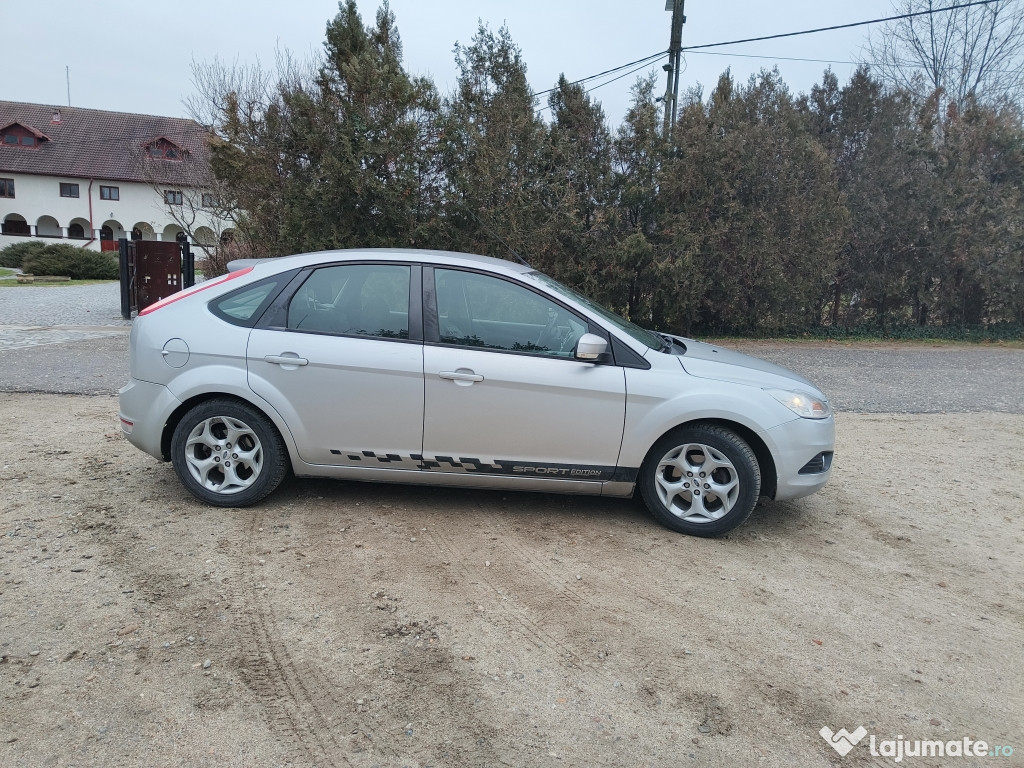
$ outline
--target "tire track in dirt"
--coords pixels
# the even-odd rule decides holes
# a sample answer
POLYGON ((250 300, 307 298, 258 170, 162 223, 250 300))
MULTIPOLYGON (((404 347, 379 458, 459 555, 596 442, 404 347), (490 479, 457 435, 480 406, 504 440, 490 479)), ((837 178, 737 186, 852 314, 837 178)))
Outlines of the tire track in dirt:
POLYGON ((557 574, 545 560, 495 525, 492 516, 487 516, 488 529, 497 536, 500 544, 522 563, 529 563, 531 573, 541 576, 546 586, 559 600, 564 602, 566 606, 575 610, 585 609, 591 606, 595 590, 589 581, 581 581, 577 584, 565 580, 564 576, 557 574))
MULTIPOLYGON (((404 757, 379 738, 373 737, 368 745, 362 738, 389 732, 389 726, 370 709, 362 709, 357 713, 351 713, 351 703, 333 694, 340 686, 327 677, 316 664, 297 666, 279 632, 280 620, 274 611, 272 598, 260 596, 267 589, 255 567, 264 551, 260 551, 259 532, 268 525, 257 510, 253 510, 246 532, 239 567, 242 598, 246 603, 247 627, 254 649, 249 655, 247 665, 253 671, 252 688, 274 714, 273 719, 283 735, 295 743, 299 753, 318 766, 353 766, 345 752, 365 754, 367 748, 372 749, 375 757, 398 762, 404 757)), ((353 685, 370 690, 375 684, 363 674, 357 673, 353 685)), ((364 573, 370 567, 361 549, 359 556, 364 573)))
POLYGON ((238 575, 233 597, 244 605, 245 629, 249 641, 239 673, 265 709, 272 728, 293 747, 293 757, 303 758, 311 764, 338 767, 351 764, 346 760, 341 764, 334 758, 341 749, 333 731, 284 645, 275 633, 276 620, 268 601, 258 594, 266 589, 266 585, 259 582, 254 566, 259 554, 257 536, 262 520, 258 510, 252 510, 245 535, 235 563, 238 575))
MULTIPOLYGON (((437 530, 435 525, 426 530, 433 544, 459 572, 467 582, 475 586, 480 594, 488 598, 498 597, 493 606, 484 610, 484 618, 504 632, 517 635, 530 645, 538 649, 551 648, 557 651, 557 662, 563 667, 574 672, 593 671, 585 667, 580 656, 572 646, 546 629, 531 616, 531 612, 518 601, 514 601, 503 594, 502 587, 496 579, 488 574, 488 567, 476 568, 469 565, 473 555, 458 544, 455 538, 437 530)), ((545 578, 541 580, 551 588, 557 599, 567 600, 577 606, 581 604, 581 598, 574 593, 567 598, 557 578, 545 570, 545 578)), ((518 548, 512 549, 502 543, 503 547, 518 557, 524 551, 518 548)), ((478 507, 476 511, 487 517, 483 509, 478 507)), ((487 525, 492 532, 499 533, 492 525, 487 525)), ((500 534, 497 541, 502 542, 500 534)))
MULTIPOLYGON (((465 662, 458 662, 434 617, 424 615, 418 604, 401 609, 390 570, 376 562, 386 551, 380 544, 395 533, 394 521, 385 520, 381 526, 366 530, 345 557, 344 569, 348 571, 357 591, 365 589, 370 598, 379 612, 355 615, 348 623, 348 629, 364 633, 360 643, 373 648, 373 663, 358 684, 367 688, 372 701, 380 701, 384 709, 359 712, 365 724, 359 728, 372 730, 374 757, 384 756, 383 765, 491 765, 512 767, 501 755, 516 748, 492 720, 481 716, 475 703, 482 692, 474 676, 465 676, 465 662), (428 735, 439 730, 473 735, 461 743, 433 741, 428 735), (424 716, 443 701, 443 715, 424 716), (416 735, 410 733, 414 722, 416 735)), ((320 554, 335 565, 325 573, 336 574, 340 565, 324 527, 331 530, 335 525, 318 516, 306 520, 308 538, 326 549, 320 554)), ((326 583, 310 585, 313 592, 334 580, 330 577, 326 583)), ((337 597, 336 588, 330 588, 329 595, 337 597)))

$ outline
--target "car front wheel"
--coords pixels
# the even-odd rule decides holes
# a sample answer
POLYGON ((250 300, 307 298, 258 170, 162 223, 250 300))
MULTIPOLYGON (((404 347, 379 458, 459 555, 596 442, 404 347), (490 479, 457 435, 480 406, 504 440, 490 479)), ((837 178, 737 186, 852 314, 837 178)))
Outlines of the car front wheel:
POLYGON ((711 425, 696 425, 674 430, 659 440, 650 451, 640 471, 639 485, 642 498, 654 517, 665 526, 683 533, 699 536, 715 536, 736 528, 749 517, 758 499, 761 479, 757 460, 747 443, 729 429, 711 425))
POLYGON ((265 416, 246 404, 226 399, 217 399, 204 402, 191 409, 178 424, 172 437, 172 463, 179 478, 188 491, 201 500, 216 506, 239 507, 257 503, 276 489, 287 471, 287 451, 275 427, 265 416))

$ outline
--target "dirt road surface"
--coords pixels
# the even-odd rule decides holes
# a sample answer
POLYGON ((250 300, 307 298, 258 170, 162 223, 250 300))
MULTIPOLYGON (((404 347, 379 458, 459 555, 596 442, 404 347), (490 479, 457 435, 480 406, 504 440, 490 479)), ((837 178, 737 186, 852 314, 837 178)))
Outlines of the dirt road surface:
POLYGON ((818 733, 863 727, 879 740, 980 740, 1017 749, 1009 758, 905 758, 903 766, 1021 765, 1024 748, 1024 414, 840 414, 834 479, 820 495, 789 503, 763 502, 747 525, 722 540, 682 537, 656 525, 635 501, 292 480, 256 509, 213 510, 187 496, 170 468, 132 448, 118 433, 115 398, 12 393, 0 395, 0 766, 357 766, 895 766, 892 758, 871 755, 867 737, 843 758, 818 733))

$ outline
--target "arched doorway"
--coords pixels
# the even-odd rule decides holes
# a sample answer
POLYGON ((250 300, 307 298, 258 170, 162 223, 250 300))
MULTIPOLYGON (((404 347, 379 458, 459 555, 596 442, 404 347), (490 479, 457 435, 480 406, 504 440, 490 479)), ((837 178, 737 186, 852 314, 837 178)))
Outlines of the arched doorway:
POLYGON ((7 215, 0 226, 0 232, 5 235, 10 235, 31 236, 31 229, 24 217, 18 214, 13 213, 7 215))
POLYGON ((41 237, 49 237, 58 238, 63 237, 63 231, 58 221, 52 216, 45 215, 37 218, 36 231, 36 236, 41 237))
POLYGON ((195 243, 201 246, 213 247, 217 245, 218 240, 216 235, 212 229, 203 225, 194 231, 194 239, 195 243))
POLYGON ((156 234, 152 226, 147 222, 138 222, 133 226, 132 237, 133 240, 140 240, 153 241, 157 239, 156 234))
POLYGON ((119 239, 126 236, 123 227, 118 221, 112 219, 104 222, 100 230, 100 237, 101 241, 111 241, 119 239))
POLYGON ((176 224, 169 224, 164 229, 161 236, 161 241, 170 242, 179 241, 178 236, 184 234, 183 229, 176 224))
POLYGON ((91 225, 89 221, 81 218, 75 218, 69 223, 68 230, 68 237, 72 238, 81 239, 91 238, 93 234, 91 225))

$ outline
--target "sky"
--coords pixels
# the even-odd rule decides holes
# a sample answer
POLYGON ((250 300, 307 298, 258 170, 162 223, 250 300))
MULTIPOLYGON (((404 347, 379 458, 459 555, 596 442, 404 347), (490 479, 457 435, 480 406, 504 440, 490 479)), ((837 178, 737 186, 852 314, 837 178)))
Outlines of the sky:
MULTIPOLYGON (((186 117, 185 99, 193 92, 191 66, 217 57, 228 62, 274 64, 277 48, 302 57, 321 51, 326 25, 338 12, 337 0, 245 0, 178 0, 172 5, 145 0, 37 0, 30 13, 0 13, 7 74, 0 83, 0 100, 68 105, 67 66, 69 70, 71 106, 186 117)), ((573 81, 668 49, 671 17, 663 0, 426 0, 390 0, 404 48, 404 64, 410 73, 430 76, 443 94, 455 85, 454 44, 469 44, 481 21, 495 30, 505 24, 522 52, 531 85, 537 93, 554 86, 561 72, 573 81)), ((776 66, 793 93, 808 92, 829 65, 844 84, 863 55, 870 26, 846 30, 714 49, 715 54, 685 53, 680 92, 701 84, 707 96, 726 67, 740 82, 764 68, 776 66)), ((856 22, 892 15, 892 0, 686 0, 683 45, 698 45, 856 22)), ((639 75, 653 71, 658 75, 658 92, 665 90, 662 61, 593 91, 613 127, 619 125, 629 106, 630 88, 639 75)), ((372 22, 381 0, 358 0, 364 22, 372 22)), ((0 0, 1 10, 16 0, 0 0)))

